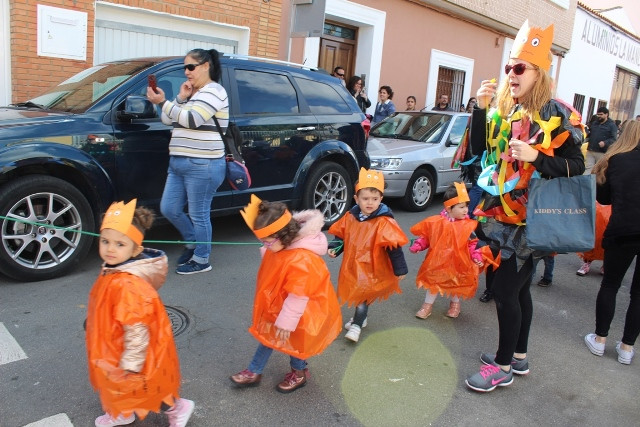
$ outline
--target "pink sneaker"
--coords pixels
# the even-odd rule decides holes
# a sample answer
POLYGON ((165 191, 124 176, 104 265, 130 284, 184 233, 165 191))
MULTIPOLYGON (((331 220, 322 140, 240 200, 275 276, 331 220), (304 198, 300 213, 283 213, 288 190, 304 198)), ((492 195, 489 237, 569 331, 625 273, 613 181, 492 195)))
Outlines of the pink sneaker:
POLYGON ((582 266, 577 270, 576 274, 580 276, 584 276, 589 273, 590 269, 590 266, 591 262, 584 262, 582 266))
POLYGON ((135 415, 133 414, 128 417, 124 418, 121 414, 115 418, 110 415, 110 414, 106 413, 104 415, 100 416, 95 419, 95 427, 110 427, 126 425, 133 423, 135 420, 135 415))
POLYGON ((164 412, 168 417, 170 427, 184 427, 189 420, 194 410, 195 405, 193 401, 186 399, 181 398, 176 401, 174 407, 164 412))

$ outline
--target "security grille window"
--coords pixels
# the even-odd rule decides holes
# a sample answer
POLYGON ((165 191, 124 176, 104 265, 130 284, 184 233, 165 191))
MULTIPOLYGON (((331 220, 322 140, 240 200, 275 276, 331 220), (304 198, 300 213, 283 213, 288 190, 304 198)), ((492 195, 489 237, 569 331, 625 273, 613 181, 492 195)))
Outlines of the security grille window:
POLYGON ((464 71, 443 67, 439 67, 438 76, 438 80, 436 92, 436 98, 434 101, 433 105, 437 104, 440 95, 445 94, 449 96, 449 106, 455 111, 457 111, 463 102, 463 93, 464 89, 465 73, 464 71))
POLYGON ((578 112, 582 112, 583 110, 585 98, 585 96, 583 95, 575 93, 574 96, 573 106, 578 112))
POLYGON ((591 97, 590 96, 587 110, 587 114, 585 116, 585 123, 587 123, 588 124, 595 111, 595 98, 591 97))
POLYGON ((287 77, 279 74, 244 70, 236 70, 235 74, 238 90, 238 98, 240 100, 240 114, 259 114, 266 113, 295 114, 299 113, 298 101, 296 91, 287 77))

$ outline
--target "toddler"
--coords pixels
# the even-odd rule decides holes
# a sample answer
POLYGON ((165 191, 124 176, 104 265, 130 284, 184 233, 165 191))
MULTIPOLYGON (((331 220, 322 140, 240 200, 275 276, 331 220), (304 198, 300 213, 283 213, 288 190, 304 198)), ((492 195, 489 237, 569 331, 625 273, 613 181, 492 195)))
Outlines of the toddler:
POLYGON ((327 239, 321 230, 324 224, 322 212, 315 210, 302 211, 292 215, 283 203, 262 201, 253 194, 250 202, 241 213, 249 227, 263 244, 262 252, 263 258, 258 272, 252 322, 249 331, 260 343, 248 368, 230 377, 231 381, 240 387, 254 386, 260 383, 263 370, 274 349, 289 355, 291 370, 277 386, 276 390, 282 393, 290 393, 306 385, 309 376, 306 359, 320 353, 339 335, 342 320, 339 306, 327 267, 322 257, 327 251, 327 239))
POLYGON ((375 301, 386 299, 394 293, 402 293, 398 283, 409 272, 401 246, 408 243, 408 239, 395 220, 391 211, 382 201, 384 186, 384 180, 382 172, 361 168, 355 190, 354 198, 357 205, 330 227, 329 233, 338 237, 328 255, 334 258, 344 251, 344 256, 339 275, 338 296, 341 302, 346 302, 349 306, 356 305, 356 310, 353 318, 344 325, 347 331, 345 338, 354 342, 358 342, 361 331, 367 324, 368 306, 375 301))
POLYGON ((95 420, 96 427, 108 427, 125 425, 133 423, 137 414, 143 420, 149 411, 158 412, 163 411, 168 416, 171 427, 185 427, 194 409, 194 402, 179 397, 180 376, 178 356, 173 337, 171 324, 157 291, 165 281, 168 269, 167 256, 161 251, 142 247, 143 233, 152 226, 153 212, 143 207, 136 208, 136 198, 128 203, 113 203, 105 214, 100 230, 99 253, 104 262, 99 276, 89 294, 88 313, 86 325, 86 339, 90 383, 99 393, 103 409, 107 412, 95 420))
POLYGON ((448 187, 444 194, 444 208, 439 215, 429 217, 411 227, 410 232, 419 236, 409 248, 413 254, 428 248, 429 250, 418 272, 416 282, 417 287, 427 289, 425 300, 415 317, 426 319, 431 315, 433 304, 438 294, 452 297, 446 315, 451 318, 457 318, 460 313, 460 298, 469 298, 476 294, 478 283, 478 276, 484 264, 483 257, 494 262, 488 246, 479 247, 479 242, 474 233, 477 223, 467 216, 469 197, 464 183, 455 183, 448 187))

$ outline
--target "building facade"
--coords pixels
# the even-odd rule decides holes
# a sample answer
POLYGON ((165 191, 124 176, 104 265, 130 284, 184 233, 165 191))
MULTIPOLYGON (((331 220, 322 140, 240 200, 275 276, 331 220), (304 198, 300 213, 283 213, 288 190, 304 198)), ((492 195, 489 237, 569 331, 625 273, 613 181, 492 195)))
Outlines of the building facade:
POLYGON ((223 0, 203 3, 198 0, 0 0, 0 10, 4 12, 0 21, 0 43, 5 48, 0 55, 0 66, 5 71, 0 82, 0 104, 26 100, 79 71, 105 61, 134 57, 164 55, 183 55, 192 47, 214 47, 221 51, 279 59, 331 70, 338 65, 343 66, 347 74, 362 76, 374 106, 379 86, 388 84, 395 91, 394 101, 399 109, 404 108, 406 96, 415 95, 419 107, 431 108, 441 93, 448 94, 455 109, 472 97, 483 79, 500 78, 515 35, 526 18, 534 27, 555 24, 553 74, 557 72, 561 56, 570 49, 577 0, 543 0, 535 2, 456 0, 223 0))
POLYGON ((628 31, 580 3, 576 12, 571 49, 563 60, 557 83, 557 96, 572 104, 583 116, 583 120, 586 124, 599 106, 607 106, 610 111, 610 119, 622 121, 635 118, 640 112, 640 101, 638 94, 640 83, 640 39, 628 31))

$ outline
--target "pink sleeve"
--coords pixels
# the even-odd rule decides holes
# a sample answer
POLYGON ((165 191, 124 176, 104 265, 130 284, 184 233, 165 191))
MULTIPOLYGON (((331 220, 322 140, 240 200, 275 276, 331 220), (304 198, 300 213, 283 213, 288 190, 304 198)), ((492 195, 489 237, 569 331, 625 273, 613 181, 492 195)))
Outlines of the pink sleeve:
POLYGON ((483 258, 481 253, 479 249, 476 249, 477 241, 477 239, 473 239, 468 241, 468 247, 470 255, 473 261, 478 261, 483 262, 483 258))
POLYGON ((275 322, 275 327, 288 331, 295 331, 299 321, 306 307, 309 298, 305 296, 299 296, 292 293, 289 293, 283 304, 282 308, 275 322))
POLYGON ((415 239, 413 244, 409 248, 412 253, 416 253, 420 251, 422 251, 428 248, 429 247, 429 243, 426 237, 420 237, 416 239, 415 239))

